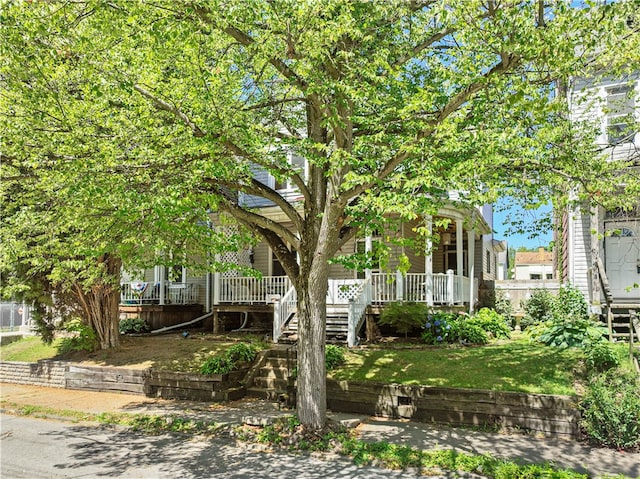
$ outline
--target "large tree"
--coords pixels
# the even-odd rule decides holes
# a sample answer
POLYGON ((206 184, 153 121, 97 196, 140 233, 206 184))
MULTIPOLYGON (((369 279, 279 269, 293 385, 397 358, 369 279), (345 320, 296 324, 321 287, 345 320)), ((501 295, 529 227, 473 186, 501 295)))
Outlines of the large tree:
MULTIPOLYGON (((2 151, 12 169, 25 168, 40 181, 55 171, 68 202, 93 193, 105 216, 126 230, 131 219, 119 209, 137 192, 152 204, 155 194, 171 199, 148 211, 150 218, 171 232, 172 204, 192 205, 194 213, 223 212, 270 245, 297 290, 299 323, 298 416, 304 424, 319 428, 326 420, 324 349, 328 262, 355 233, 369 231, 386 218, 406 220, 436 213, 448 190, 459 190, 460 205, 479 205, 505 193, 532 205, 577 184, 584 199, 596 191, 608 199, 617 165, 603 163, 566 122, 566 105, 556 93, 559 82, 580 71, 608 44, 638 45, 636 31, 627 24, 632 2, 597 9, 574 8, 562 2, 474 0, 462 1, 355 2, 350 0, 327 0, 319 2, 227 0, 223 1, 75 2, 11 2, 2 13, 2 151), (299 189, 299 198, 291 204, 276 189, 254 179, 259 168, 299 189), (256 196, 272 202, 288 220, 278 224, 243 200, 256 196), (292 152, 307 159, 305 170, 290 161, 292 152)), ((611 73, 626 62, 614 56, 611 73)))

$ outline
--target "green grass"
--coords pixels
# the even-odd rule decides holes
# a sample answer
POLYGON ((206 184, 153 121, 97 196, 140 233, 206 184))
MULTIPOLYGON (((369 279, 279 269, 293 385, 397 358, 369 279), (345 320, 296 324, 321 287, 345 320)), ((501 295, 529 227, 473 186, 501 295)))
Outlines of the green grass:
POLYGON ((438 347, 426 349, 365 349, 349 351, 346 356, 346 364, 330 374, 333 379, 464 388, 485 389, 531 393, 571 395, 575 394, 574 383, 574 371, 583 355, 582 350, 572 349, 563 350, 532 343, 522 339, 476 347, 438 347))
POLYGON ((11 343, 0 348, 0 360, 5 361, 35 362, 42 359, 50 359, 56 357, 58 354, 59 339, 54 341, 50 346, 43 343, 40 337, 31 336, 33 337, 26 337, 18 341, 11 343))

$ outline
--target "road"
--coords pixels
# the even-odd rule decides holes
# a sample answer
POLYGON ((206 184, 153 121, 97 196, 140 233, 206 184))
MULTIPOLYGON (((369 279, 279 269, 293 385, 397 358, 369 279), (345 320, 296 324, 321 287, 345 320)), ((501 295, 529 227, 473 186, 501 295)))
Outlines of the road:
MULTIPOLYGON (((121 428, 114 429, 52 420, 18 417, 2 414, 0 418, 0 475, 3 479, 36 478, 58 479, 63 478, 115 477, 120 478, 278 478, 342 478, 394 478, 421 477, 411 473, 385 470, 371 467, 358 467, 346 458, 333 456, 328 460, 301 454, 290 454, 277 451, 257 451, 253 445, 238 444, 226 438, 204 439, 178 435, 151 436, 136 434, 121 428)), ((440 477, 459 477, 453 475, 440 477)))

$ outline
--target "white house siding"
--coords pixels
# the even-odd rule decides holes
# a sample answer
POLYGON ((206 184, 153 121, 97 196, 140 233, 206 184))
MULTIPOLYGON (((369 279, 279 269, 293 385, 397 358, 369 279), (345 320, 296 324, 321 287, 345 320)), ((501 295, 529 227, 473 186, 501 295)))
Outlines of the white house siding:
POLYGON ((570 283, 581 291, 582 291, 586 299, 590 301, 590 280, 591 258, 591 241, 590 216, 580 211, 574 211, 569 217, 568 225, 569 267, 568 278, 570 283))

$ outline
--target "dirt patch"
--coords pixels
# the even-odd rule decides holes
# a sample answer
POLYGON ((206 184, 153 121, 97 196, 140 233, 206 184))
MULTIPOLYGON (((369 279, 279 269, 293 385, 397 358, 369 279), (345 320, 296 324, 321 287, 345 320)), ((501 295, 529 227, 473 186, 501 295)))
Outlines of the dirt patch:
POLYGON ((121 337, 121 344, 118 348, 97 351, 92 353, 80 352, 69 353, 59 358, 83 364, 89 366, 117 366, 138 369, 143 369, 151 367, 158 369, 189 372, 196 371, 201 363, 206 357, 222 352, 234 343, 243 341, 251 342, 260 346, 261 341, 254 337, 243 334, 222 336, 210 334, 193 332, 184 338, 181 333, 175 333, 163 335, 125 336, 121 337))

